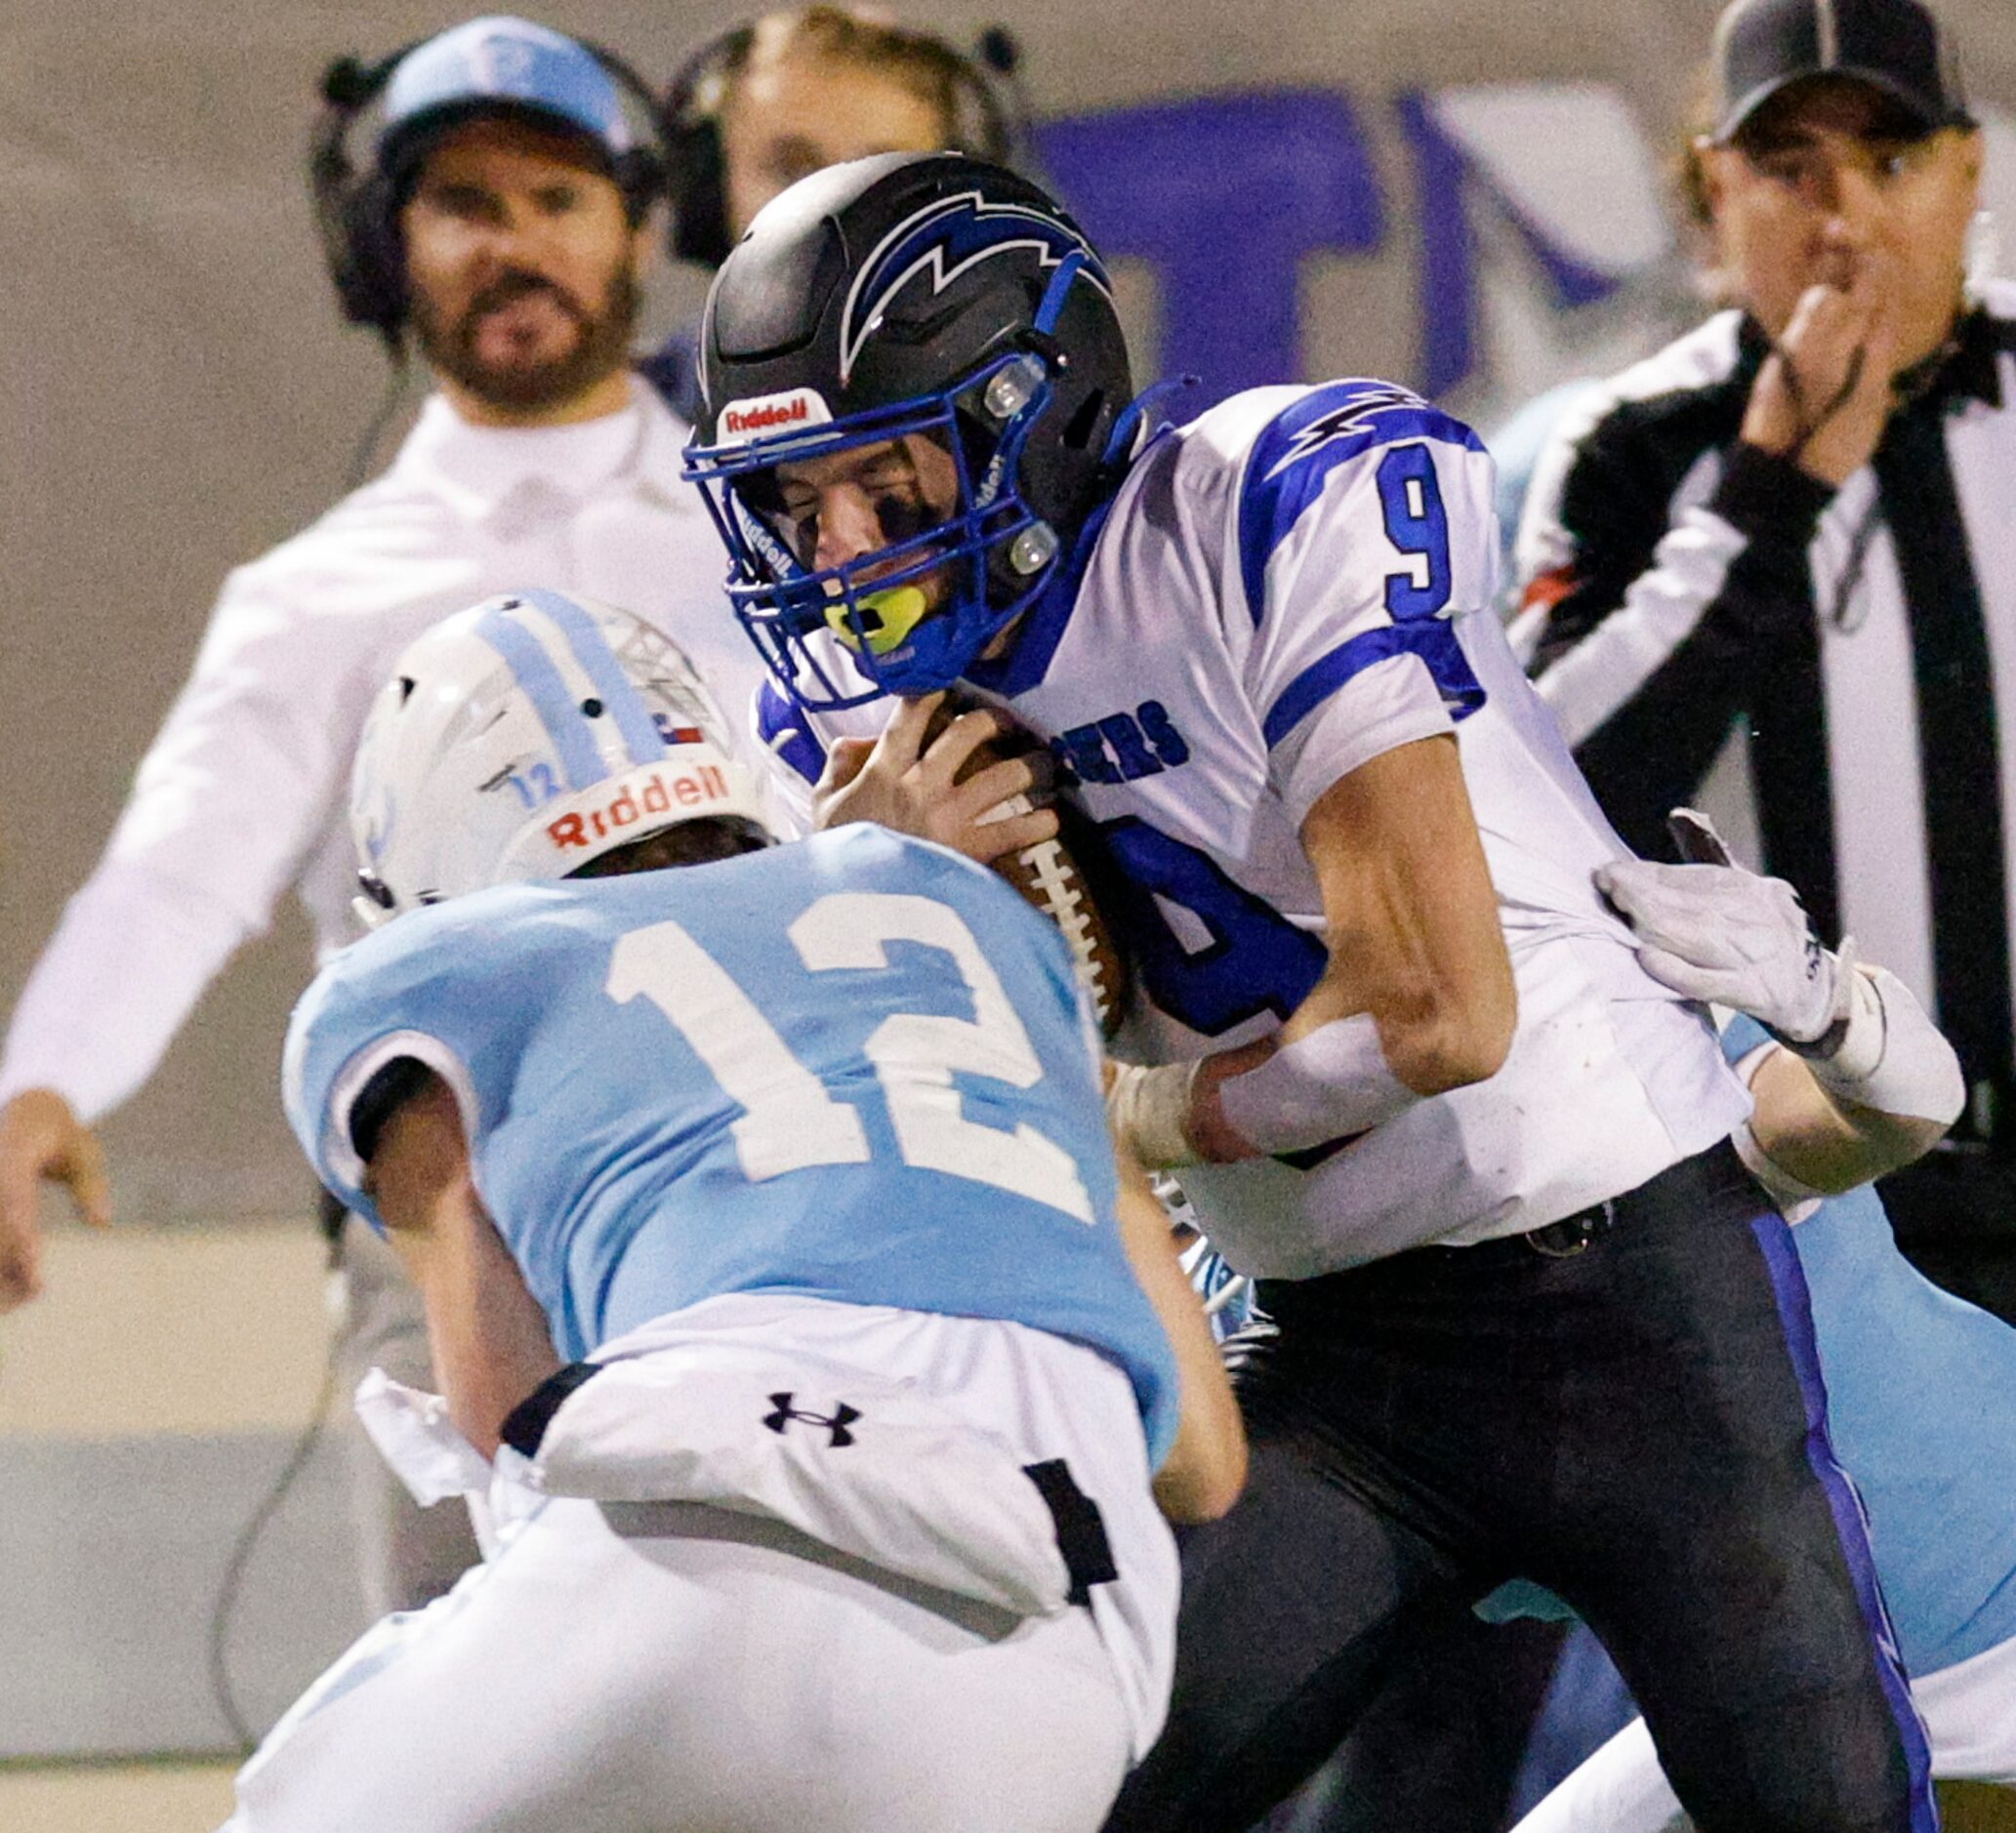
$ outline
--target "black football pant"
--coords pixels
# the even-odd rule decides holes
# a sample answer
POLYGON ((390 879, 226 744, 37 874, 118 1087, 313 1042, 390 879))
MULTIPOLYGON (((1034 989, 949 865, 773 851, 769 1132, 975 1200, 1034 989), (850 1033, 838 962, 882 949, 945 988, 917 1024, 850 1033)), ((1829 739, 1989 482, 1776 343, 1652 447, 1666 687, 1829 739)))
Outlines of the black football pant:
POLYGON ((1884 1620, 1857 1503, 1829 1449, 1804 1285, 1786 1229, 1726 1145, 1673 1168, 1612 1204, 1615 1224, 1567 1256, 1544 1255, 1523 1239, 1460 1249, 1427 1248, 1310 1282, 1262 1283, 1259 1300, 1280 1326, 1239 1376, 1252 1451, 1248 1489, 1232 1514, 1186 1538, 1174 1695, 1167 1731, 1116 1804, 1108 1833, 1240 1833, 1314 1771, 1349 1731, 1419 1626, 1518 1574, 1554 1588, 1596 1630, 1643 1709, 1670 1780, 1703 1833, 1922 1833, 1935 1825, 1926 1748, 1884 1620))
MULTIPOLYGON (((1559 1666, 1571 1626, 1555 1621, 1486 1622, 1453 1599, 1442 1622, 1407 1649, 1344 1741, 1305 1787, 1274 1810, 1261 1824, 1265 1833, 1395 1833, 1400 1828, 1437 1833, 1503 1833, 1513 1822, 1513 1794, 1559 1666)), ((1583 1755, 1603 1741, 1591 1736, 1583 1755)))

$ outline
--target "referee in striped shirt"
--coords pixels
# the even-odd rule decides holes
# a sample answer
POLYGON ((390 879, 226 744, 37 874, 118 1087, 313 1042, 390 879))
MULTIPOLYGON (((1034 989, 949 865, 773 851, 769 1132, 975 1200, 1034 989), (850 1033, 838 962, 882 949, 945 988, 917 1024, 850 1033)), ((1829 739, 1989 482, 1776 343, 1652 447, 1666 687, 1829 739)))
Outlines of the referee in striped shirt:
POLYGON ((1665 814, 1677 803, 1705 799, 1799 891, 1822 936, 1849 934, 1924 997, 1962 1057, 1971 1104, 1950 1146, 1884 1185, 1901 1239, 1929 1276, 2016 1321, 2016 1078, 2013 1074, 2011 895, 2016 889, 2016 286, 1965 278, 1979 215, 1983 146, 1940 22, 1916 0, 1737 0, 1718 20, 1711 59, 1712 124, 1690 147, 1688 191, 1711 242, 1712 283, 1729 309, 1576 403, 1537 468, 1518 542, 1524 602, 1514 637, 1609 815, 1638 852, 1666 854, 1665 814))

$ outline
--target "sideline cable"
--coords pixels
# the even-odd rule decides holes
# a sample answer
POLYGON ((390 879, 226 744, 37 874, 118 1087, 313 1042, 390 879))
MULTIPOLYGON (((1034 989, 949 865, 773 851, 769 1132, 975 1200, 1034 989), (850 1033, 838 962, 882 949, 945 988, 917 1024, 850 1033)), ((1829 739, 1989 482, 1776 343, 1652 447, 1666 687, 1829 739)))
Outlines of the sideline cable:
POLYGON ((373 463, 389 427, 406 400, 412 366, 402 341, 391 362, 386 386, 378 403, 358 439, 344 480, 343 491, 346 496, 360 488, 373 473, 373 463))
MULTIPOLYGON (((332 1328, 319 1385, 307 1421, 283 1465, 241 1528, 220 1581, 211 1611, 207 1641, 207 1666, 212 1698, 244 1757, 250 1757, 260 1741, 243 1717, 229 1672, 228 1639, 250 1563, 266 1531, 318 1447, 329 1424, 340 1375, 341 1334, 332 1328)), ((331 1242, 326 1274, 332 1277, 341 1271, 343 1258, 340 1238, 331 1242)))

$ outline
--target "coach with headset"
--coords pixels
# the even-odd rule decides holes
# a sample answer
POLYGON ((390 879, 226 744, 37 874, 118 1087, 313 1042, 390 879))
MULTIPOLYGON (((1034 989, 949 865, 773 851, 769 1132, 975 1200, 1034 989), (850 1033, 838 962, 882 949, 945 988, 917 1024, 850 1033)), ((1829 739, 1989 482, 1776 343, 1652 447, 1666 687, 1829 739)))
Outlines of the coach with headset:
MULTIPOLYGON (((37 1179, 64 1181, 88 1217, 106 1219, 107 1189, 91 1124, 141 1087, 208 983, 239 944, 265 928, 289 885, 303 898, 325 952, 350 939, 353 874, 343 794, 365 709, 401 649, 439 618, 510 587, 546 585, 624 604, 690 650, 733 713, 758 672, 720 596, 720 556, 701 503, 679 475, 687 428, 631 370, 630 341, 665 171, 656 97, 612 56, 523 20, 495 17, 467 22, 373 66, 332 65, 311 178, 344 315, 425 356, 436 385, 387 472, 225 582, 189 680, 143 762, 110 844, 27 980, 0 1064, 0 1311, 37 1292, 37 1179)), ((360 1445, 358 1512, 373 1609, 414 1605, 445 1587, 474 1555, 459 1510, 420 1517, 360 1445)), ((350 1227, 348 1362, 431 1386, 420 1312, 370 1231, 350 1227)))

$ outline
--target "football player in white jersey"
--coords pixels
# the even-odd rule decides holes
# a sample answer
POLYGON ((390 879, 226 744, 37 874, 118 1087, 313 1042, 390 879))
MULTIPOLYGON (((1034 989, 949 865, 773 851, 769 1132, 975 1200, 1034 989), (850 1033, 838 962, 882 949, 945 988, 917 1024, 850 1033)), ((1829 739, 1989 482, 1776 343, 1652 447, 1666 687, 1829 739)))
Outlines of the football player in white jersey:
MULTIPOLYGON (((943 156, 864 161, 801 183, 761 213, 714 284, 703 338, 704 442, 688 455, 731 554, 730 596, 778 680, 765 719, 774 752, 811 780, 820 820, 877 819, 962 840, 941 800, 953 760, 923 746, 930 706, 874 704, 959 685, 1044 741, 1119 870, 1116 916, 1134 954, 1139 1008, 1109 1096, 1120 1127, 1151 1162, 1178 1166, 1202 1220, 1281 1327, 1242 1377, 1254 1470, 1242 1506, 1187 1543, 1177 1683, 1169 1730, 1115 1810, 1114 1828, 1243 1829, 1306 1774, 1347 1730, 1416 1612, 1516 1572, 1544 1577, 1599 1631, 1644 1707, 1677 1791, 1703 1828, 1844 1833, 1932 1825, 1924 1754, 1850 1488, 1829 1451, 1808 1314, 1784 1224, 1728 1142, 1749 1108, 1702 1009, 1649 976, 1592 876, 1622 854, 1490 615, 1497 545, 1490 461, 1470 430, 1401 388, 1365 381, 1250 391, 1173 430, 1146 427, 1098 256, 1052 199, 1005 172, 943 156)), ((1907 1112, 1880 1131, 1899 1157, 1920 1149, 1952 1116, 1907 1112)))
POLYGON ((1173 1657, 1175 1554, 1155 1502, 1181 1520, 1223 1513, 1242 1480, 1239 1418, 1205 1320, 1138 1168, 1117 1188, 1092 1023, 1059 933, 997 876, 943 849, 864 826, 773 847, 715 708, 675 647, 635 619, 548 591, 486 600, 406 650, 365 729, 351 806, 365 889, 386 926, 331 960, 297 1009, 285 1058, 289 1119, 326 1184, 389 1240, 422 1293, 445 1401, 367 1381, 359 1411, 422 1498, 480 1490, 499 1528, 486 1565, 425 1612, 388 1617, 308 1692, 241 1772, 232 1833, 424 1828, 430 1833, 942 1832, 1091 1833, 1160 1721, 1173 1657))

